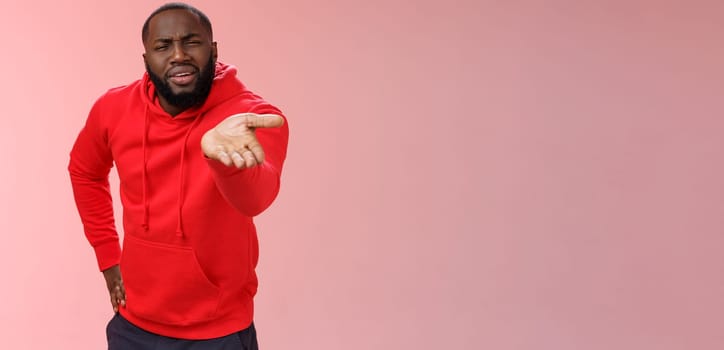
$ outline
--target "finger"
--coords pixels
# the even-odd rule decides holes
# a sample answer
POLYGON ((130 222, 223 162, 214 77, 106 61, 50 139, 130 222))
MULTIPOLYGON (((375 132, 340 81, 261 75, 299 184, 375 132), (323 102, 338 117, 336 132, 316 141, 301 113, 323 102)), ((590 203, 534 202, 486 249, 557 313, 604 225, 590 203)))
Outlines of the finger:
POLYGON ((241 114, 245 116, 246 122, 247 127, 254 128, 272 128, 281 127, 284 123, 284 118, 279 115, 273 114, 259 114, 247 113, 245 114, 241 114))
POLYGON ((245 161, 245 166, 248 168, 254 167, 257 164, 256 159, 254 155, 251 150, 246 149, 242 154, 243 157, 245 161))
POLYGON ((117 300, 115 291, 111 291, 110 296, 112 307, 114 312, 118 312, 118 298, 117 300))
POLYGON ((240 169, 244 167, 246 162, 240 153, 234 150, 231 154, 231 158, 235 166, 240 169))
POLYGON ((229 154, 220 147, 220 148, 217 152, 217 159, 225 165, 230 167, 233 163, 233 161, 229 154))
POLYGON ((249 144, 248 147, 256 161, 257 164, 261 164, 264 162, 265 154, 263 148, 259 142, 255 140, 249 144))
POLYGON ((120 299, 120 305, 123 307, 127 306, 126 305, 126 295, 125 288, 121 280, 120 285, 119 291, 120 299))
POLYGON ((116 309, 121 306, 125 306, 125 300, 121 285, 117 285, 114 289, 114 297, 116 305, 116 309))

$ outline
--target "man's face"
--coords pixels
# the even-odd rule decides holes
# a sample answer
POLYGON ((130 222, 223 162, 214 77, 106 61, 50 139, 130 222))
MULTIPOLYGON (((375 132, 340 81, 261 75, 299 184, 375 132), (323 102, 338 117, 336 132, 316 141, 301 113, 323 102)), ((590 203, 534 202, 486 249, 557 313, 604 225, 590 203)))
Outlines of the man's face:
POLYGON ((208 95, 214 75, 214 67, 217 55, 216 43, 211 41, 210 33, 203 27, 195 14, 185 10, 168 10, 158 14, 149 21, 148 35, 144 43, 145 50, 144 59, 148 73, 156 88, 162 107, 174 115, 188 108, 202 104, 208 95))

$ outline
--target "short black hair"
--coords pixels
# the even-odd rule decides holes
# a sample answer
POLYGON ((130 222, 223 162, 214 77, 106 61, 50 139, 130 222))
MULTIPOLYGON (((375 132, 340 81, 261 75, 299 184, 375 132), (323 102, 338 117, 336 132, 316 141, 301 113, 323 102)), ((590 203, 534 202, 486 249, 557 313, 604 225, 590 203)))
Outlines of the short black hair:
POLYGON ((150 20, 155 16, 160 13, 166 11, 179 9, 186 10, 198 16, 201 24, 204 28, 208 30, 211 39, 213 37, 213 33, 211 23, 208 17, 202 12, 196 8, 190 5, 184 3, 178 2, 170 2, 172 3, 167 3, 158 8, 150 14, 144 23, 142 30, 142 42, 146 43, 145 42, 148 36, 149 24, 150 20))

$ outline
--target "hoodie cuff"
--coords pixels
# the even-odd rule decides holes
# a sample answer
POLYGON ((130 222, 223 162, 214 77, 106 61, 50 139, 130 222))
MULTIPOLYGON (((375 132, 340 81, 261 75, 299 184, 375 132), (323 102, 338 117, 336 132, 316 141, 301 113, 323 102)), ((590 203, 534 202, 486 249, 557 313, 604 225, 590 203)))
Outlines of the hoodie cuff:
POLYGON ((108 241, 94 247, 99 269, 103 271, 111 267, 120 263, 121 249, 118 240, 108 241))

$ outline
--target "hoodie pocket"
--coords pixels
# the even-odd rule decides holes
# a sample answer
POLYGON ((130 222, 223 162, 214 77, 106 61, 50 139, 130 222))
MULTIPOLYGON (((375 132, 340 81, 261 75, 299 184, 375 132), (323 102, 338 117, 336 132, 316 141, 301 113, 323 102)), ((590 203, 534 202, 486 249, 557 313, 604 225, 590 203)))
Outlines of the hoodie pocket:
POLYGON ((208 320, 215 316, 221 290, 210 281, 201 268, 193 249, 188 247, 170 245, 146 241, 126 235, 121 268, 127 295, 127 311, 140 317, 152 321, 165 324, 185 325, 208 320))

